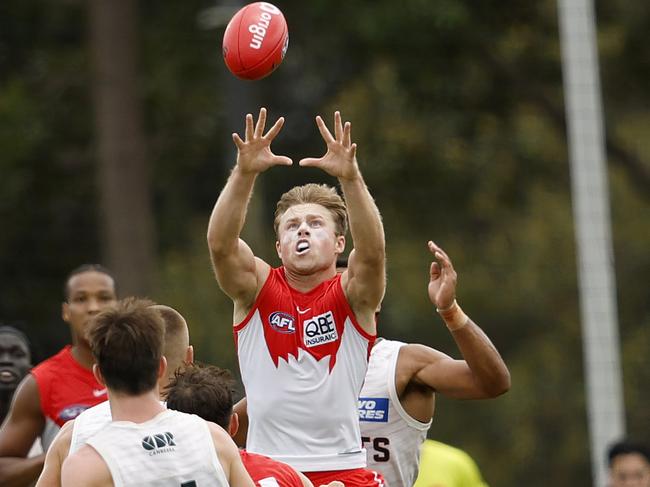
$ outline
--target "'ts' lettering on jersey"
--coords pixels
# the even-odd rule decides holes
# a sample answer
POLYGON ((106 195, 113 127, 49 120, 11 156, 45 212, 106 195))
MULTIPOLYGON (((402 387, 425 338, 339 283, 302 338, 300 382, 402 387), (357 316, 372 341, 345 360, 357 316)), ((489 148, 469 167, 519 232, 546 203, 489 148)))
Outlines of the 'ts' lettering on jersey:
POLYGON ((372 349, 368 369, 358 403, 359 419, 363 445, 367 450, 368 468, 382 473, 388 486, 412 486, 417 478, 420 446, 426 438, 426 434, 432 422, 423 423, 409 416, 400 403, 395 384, 396 369, 400 349, 405 343, 390 340, 378 339, 372 349))
POLYGON ((33 368, 31 372, 36 381, 39 391, 42 411, 46 419, 45 431, 42 437, 43 448, 47 449, 61 426, 66 422, 73 419, 86 409, 107 400, 107 391, 105 387, 99 384, 93 375, 92 371, 81 366, 73 357, 71 351, 71 346, 66 346, 60 352, 33 368))
POLYGON ((306 293, 301 293, 288 286, 283 267, 272 269, 248 317, 234 328, 241 373, 248 401, 249 424, 247 442, 247 450, 287 463, 299 471, 321 471, 351 469, 366 466, 365 451, 361 448, 357 406, 357 400, 366 373, 369 351, 375 339, 359 326, 341 287, 340 274, 306 293))
POLYGON ((213 440, 206 422, 197 416, 166 409, 153 418, 143 423, 135 423, 127 421, 113 421, 87 440, 87 444, 93 447, 101 456, 109 468, 115 487, 179 487, 186 486, 225 487, 229 485, 223 469, 215 451, 213 440))

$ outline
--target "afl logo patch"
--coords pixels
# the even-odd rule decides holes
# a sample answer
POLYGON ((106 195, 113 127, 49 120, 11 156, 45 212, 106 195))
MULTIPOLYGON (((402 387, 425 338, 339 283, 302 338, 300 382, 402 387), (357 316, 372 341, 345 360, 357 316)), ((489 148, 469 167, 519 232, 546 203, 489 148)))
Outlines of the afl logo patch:
POLYGON ((272 313, 269 317, 269 323, 272 328, 276 331, 280 333, 289 334, 295 332, 295 318, 291 315, 287 313, 277 311, 272 313))
POLYGON ((62 410, 59 414, 59 419, 64 422, 74 419, 85 410, 89 407, 85 405, 71 405, 62 410))

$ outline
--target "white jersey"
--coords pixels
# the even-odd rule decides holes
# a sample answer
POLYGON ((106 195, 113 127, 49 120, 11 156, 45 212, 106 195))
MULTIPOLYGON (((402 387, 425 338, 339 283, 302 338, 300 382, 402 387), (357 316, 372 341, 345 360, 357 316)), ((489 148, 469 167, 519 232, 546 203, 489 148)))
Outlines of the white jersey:
POLYGON ((74 420, 68 456, 74 453, 86 443, 88 439, 112 421, 110 405, 109 401, 106 401, 87 409, 81 413, 74 420))
POLYGON ((423 423, 409 416, 400 403, 395 386, 396 367, 400 348, 406 344, 401 342, 383 339, 379 339, 372 349, 364 385, 359 397, 359 418, 363 444, 367 449, 367 458, 368 468, 382 473, 389 487, 411 487, 417 478, 420 446, 426 438, 427 431, 433 422, 423 423))
POLYGON ((283 267, 272 270, 249 315, 234 328, 242 378, 246 391, 249 422, 246 450, 273 458, 304 472, 365 468, 366 455, 361 445, 357 406, 357 400, 366 373, 369 348, 375 340, 358 325, 342 289, 339 276, 324 282, 308 293, 301 293, 290 288, 285 280, 283 267))
POLYGON ((212 437, 206 422, 197 416, 166 409, 150 420, 138 424, 127 421, 113 421, 87 440, 87 444, 91 446, 100 454, 110 470, 115 487, 137 486, 142 487, 188 487, 202 486, 227 487, 229 484, 216 454, 212 437))

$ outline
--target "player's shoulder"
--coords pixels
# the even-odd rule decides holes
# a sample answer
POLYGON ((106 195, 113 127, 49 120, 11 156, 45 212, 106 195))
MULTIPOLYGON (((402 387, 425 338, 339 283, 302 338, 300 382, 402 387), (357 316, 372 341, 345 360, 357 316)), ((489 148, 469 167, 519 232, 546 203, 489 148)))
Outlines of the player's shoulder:
POLYGON ((53 368, 66 364, 71 358, 71 345, 67 345, 64 347, 55 354, 47 358, 32 368, 31 373, 34 374, 34 373, 38 374, 44 371, 48 371, 53 368))
POLYGON ((38 412, 42 414, 40 398, 40 391, 38 383, 35 377, 31 374, 27 374, 21 381, 18 386, 14 396, 12 409, 28 413, 38 412))
POLYGON ((95 449, 88 445, 84 445, 74 453, 68 456, 62 464, 61 477, 62 486, 67 486, 82 485, 90 487, 98 485, 103 485, 103 482, 112 478, 109 469, 99 453, 95 449))

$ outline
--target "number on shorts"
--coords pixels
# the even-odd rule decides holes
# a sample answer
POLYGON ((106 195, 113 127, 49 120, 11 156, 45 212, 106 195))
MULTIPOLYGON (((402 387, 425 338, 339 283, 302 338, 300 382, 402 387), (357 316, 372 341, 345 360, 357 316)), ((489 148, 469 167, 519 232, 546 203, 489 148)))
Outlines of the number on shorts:
POLYGON ((192 480, 190 481, 189 481, 182 483, 180 487, 197 487, 196 481, 192 480))

